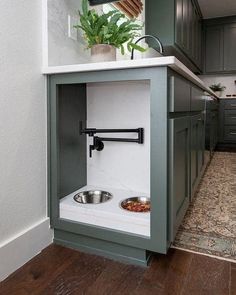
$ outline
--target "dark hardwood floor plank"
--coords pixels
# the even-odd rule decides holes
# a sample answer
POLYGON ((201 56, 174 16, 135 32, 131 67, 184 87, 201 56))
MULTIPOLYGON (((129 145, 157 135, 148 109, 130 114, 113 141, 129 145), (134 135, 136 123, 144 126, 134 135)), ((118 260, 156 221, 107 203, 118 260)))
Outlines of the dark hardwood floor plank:
POLYGON ((235 263, 231 263, 231 267, 230 282, 230 295, 236 295, 236 265, 235 263))
POLYGON ((67 263, 80 255, 80 253, 64 247, 53 245, 51 245, 43 251, 18 270, 8 277, 4 282, 0 283, 0 295, 5 294, 17 295, 21 295, 35 294, 47 284, 48 280, 50 280, 67 266, 67 263))
POLYGON ((52 245, 46 249, 0 284, 0 295, 78 295, 82 294, 89 295, 181 295, 236 295, 236 265, 232 263, 174 249, 170 249, 168 255, 155 255, 152 260, 150 267, 146 268, 124 264, 97 256, 87 254, 74 250, 55 245, 52 245))
POLYGON ((104 295, 116 294, 127 295, 133 294, 134 291, 140 283, 145 272, 147 268, 132 265, 128 265, 112 261, 111 261, 107 267, 87 291, 87 295, 95 295, 99 294, 104 295))
POLYGON ((176 294, 174 295, 182 294, 183 288, 188 275, 191 264, 192 263, 193 255, 192 253, 182 251, 178 251, 174 249, 171 249, 173 252, 170 263, 170 266, 166 276, 164 288, 164 294, 176 294))
POLYGON ((45 294, 49 295, 56 294, 58 295, 85 294, 87 290, 91 285, 104 270, 109 260, 98 256, 81 253, 79 257, 74 259, 62 272, 48 284, 46 288, 39 293, 41 295, 45 295, 45 294))
POLYGON ((174 249, 170 249, 167 255, 155 255, 152 262, 150 268, 146 272, 142 281, 140 285, 137 289, 135 294, 174 294, 176 295, 181 294, 183 286, 191 264, 192 258, 192 254, 187 252, 179 251, 174 249))
POLYGON ((226 261, 216 259, 201 255, 194 255, 186 282, 184 288, 183 295, 187 295, 191 294, 195 295, 225 295, 229 294, 230 276, 230 263, 226 261))

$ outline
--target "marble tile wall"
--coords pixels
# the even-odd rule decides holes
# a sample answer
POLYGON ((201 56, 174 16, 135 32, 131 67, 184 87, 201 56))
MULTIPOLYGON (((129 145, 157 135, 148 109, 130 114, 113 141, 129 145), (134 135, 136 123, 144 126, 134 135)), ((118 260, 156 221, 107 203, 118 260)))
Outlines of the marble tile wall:
POLYGON ((78 42, 68 37, 68 15, 76 16, 81 4, 81 0, 48 0, 48 62, 49 66, 65 65, 72 64, 84 63, 88 62, 90 54, 88 50, 85 50, 85 43, 81 33, 78 34, 78 42))
POLYGON ((205 86, 209 86, 216 83, 220 83, 226 87, 225 91, 223 91, 222 96, 223 97, 224 97, 229 94, 232 95, 232 94, 236 94, 236 85, 235 83, 236 79, 236 75, 201 75, 200 77, 204 82, 207 85, 205 86))

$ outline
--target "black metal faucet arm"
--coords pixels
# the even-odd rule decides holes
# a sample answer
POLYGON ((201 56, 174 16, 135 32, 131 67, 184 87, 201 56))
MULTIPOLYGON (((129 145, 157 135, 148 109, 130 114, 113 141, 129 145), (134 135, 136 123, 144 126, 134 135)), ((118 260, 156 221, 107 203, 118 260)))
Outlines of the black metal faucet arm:
POLYGON ((91 158, 92 156, 92 152, 93 150, 102 151, 104 147, 104 141, 117 142, 130 142, 134 143, 143 144, 144 142, 144 130, 143 128, 129 129, 106 129, 86 128, 82 129, 82 122, 80 122, 80 129, 79 131, 80 135, 85 134, 90 135, 88 136, 93 137, 93 144, 89 146, 89 153, 91 158), (119 138, 103 137, 93 136, 97 133, 138 133, 138 138, 119 138))
MULTIPOLYGON (((159 38, 153 35, 145 35, 141 37, 134 43, 136 44, 140 42, 141 40, 146 39, 152 39, 158 44, 159 48, 159 51, 162 55, 164 51, 163 46, 159 38)), ((135 59, 134 58, 134 47, 131 52, 131 60, 135 59)))

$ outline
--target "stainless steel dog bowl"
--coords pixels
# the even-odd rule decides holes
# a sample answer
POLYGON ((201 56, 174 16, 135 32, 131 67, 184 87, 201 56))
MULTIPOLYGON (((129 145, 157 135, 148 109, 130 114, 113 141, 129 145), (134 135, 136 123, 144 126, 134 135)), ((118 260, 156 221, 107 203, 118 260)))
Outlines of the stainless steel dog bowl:
POLYGON ((103 203, 109 201, 113 197, 111 193, 105 191, 95 190, 92 190, 88 191, 84 191, 79 193, 74 196, 74 200, 79 203, 84 204, 98 204, 103 203))
POLYGON ((143 196, 136 196, 138 197, 133 197, 125 199, 126 200, 121 201, 120 206, 123 209, 130 212, 141 213, 146 213, 150 212, 150 198, 143 196), (140 203, 141 207, 143 205, 148 205, 149 207, 149 209, 148 210, 138 211, 127 208, 130 205, 135 205, 133 204, 139 205, 140 203))

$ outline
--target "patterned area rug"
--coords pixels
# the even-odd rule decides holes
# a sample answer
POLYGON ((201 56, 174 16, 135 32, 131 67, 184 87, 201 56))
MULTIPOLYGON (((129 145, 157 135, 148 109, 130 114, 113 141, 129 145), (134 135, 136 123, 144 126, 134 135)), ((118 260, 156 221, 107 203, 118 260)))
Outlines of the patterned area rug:
POLYGON ((197 192, 186 214, 183 222, 178 232, 173 246, 175 247, 221 257, 231 259, 236 261, 236 153, 216 152, 200 184, 197 192))

